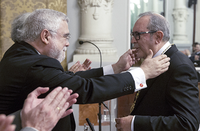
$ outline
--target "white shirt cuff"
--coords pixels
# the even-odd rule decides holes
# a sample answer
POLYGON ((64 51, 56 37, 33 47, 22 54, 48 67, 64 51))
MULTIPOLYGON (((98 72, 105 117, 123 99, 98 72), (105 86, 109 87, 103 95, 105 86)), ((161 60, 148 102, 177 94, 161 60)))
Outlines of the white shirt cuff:
POLYGON ((138 68, 129 70, 128 72, 130 72, 135 82, 135 92, 145 88, 147 87, 146 82, 146 80, 144 72, 139 66, 138 68))
POLYGON ((20 130, 21 131, 40 131, 32 127, 26 127, 20 130))
POLYGON ((112 65, 106 65, 108 66, 104 66, 103 69, 104 75, 114 74, 114 69, 113 71, 112 65))
POLYGON ((134 122, 135 116, 133 116, 131 124, 131 131, 134 131, 134 122))

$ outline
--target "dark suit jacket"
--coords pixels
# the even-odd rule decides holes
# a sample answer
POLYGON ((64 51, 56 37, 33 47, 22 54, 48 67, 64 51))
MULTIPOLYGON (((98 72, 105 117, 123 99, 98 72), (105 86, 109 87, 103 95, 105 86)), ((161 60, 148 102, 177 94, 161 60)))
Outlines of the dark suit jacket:
MULTIPOLYGON (((103 74, 103 68, 94 69, 88 70, 90 71, 79 72, 75 74, 71 72, 64 72, 64 71, 61 65, 57 60, 44 55, 39 55, 35 49, 32 46, 25 42, 16 43, 9 48, 4 55, 1 61, 0 66, 0 114, 9 114, 14 112, 22 108, 24 101, 29 93, 38 87, 50 87, 50 91, 58 86, 67 87, 80 95, 77 101, 78 104, 91 103, 97 103, 124 95, 133 93, 135 89, 134 81, 130 73, 125 73, 112 75, 108 75, 101 77, 103 74)), ((67 117, 68 120, 64 122, 69 128, 65 130, 70 130, 71 125, 73 131, 75 127, 73 114, 67 117)), ((41 96, 44 97, 45 95, 41 96)))
POLYGON ((198 96, 199 93, 198 88, 198 80, 196 71, 192 62, 182 53, 177 49, 174 44, 165 54, 170 58, 170 65, 168 71, 153 79, 147 80, 147 88, 141 90, 134 109, 131 115, 136 115, 134 123, 134 131, 197 131, 199 124, 199 114, 200 110, 198 96))

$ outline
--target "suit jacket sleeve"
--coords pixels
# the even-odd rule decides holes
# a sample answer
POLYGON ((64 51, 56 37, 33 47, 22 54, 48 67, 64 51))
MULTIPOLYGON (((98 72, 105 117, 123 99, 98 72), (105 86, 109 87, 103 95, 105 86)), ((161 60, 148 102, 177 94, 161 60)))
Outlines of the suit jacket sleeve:
POLYGON ((109 75, 103 76, 103 69, 101 68, 94 69, 82 72, 79 72, 75 74, 71 72, 64 72, 62 67, 58 61, 54 59, 50 58, 45 58, 38 61, 32 65, 27 75, 26 80, 25 80, 28 88, 24 88, 25 92, 30 92, 35 89, 35 87, 41 86, 42 87, 50 87, 50 91, 54 89, 55 87, 59 86, 63 87, 67 87, 75 92, 79 94, 77 104, 93 103, 97 103, 124 95, 133 93, 135 89, 135 86, 134 81, 130 73, 129 72, 118 74, 109 75), (32 90, 31 88, 32 85, 32 90))
POLYGON ((166 97, 167 101, 165 102, 171 106, 173 111, 174 111, 174 115, 168 116, 143 116, 137 115, 135 116, 134 127, 134 131, 141 131, 139 130, 146 131, 180 131, 178 130, 185 131, 197 131, 199 126, 199 113, 198 96, 198 88, 196 84, 193 83, 197 83, 197 79, 196 78, 193 74, 194 74, 194 69, 192 69, 187 65, 181 65, 175 69, 177 70, 171 72, 171 77, 168 84, 166 97))

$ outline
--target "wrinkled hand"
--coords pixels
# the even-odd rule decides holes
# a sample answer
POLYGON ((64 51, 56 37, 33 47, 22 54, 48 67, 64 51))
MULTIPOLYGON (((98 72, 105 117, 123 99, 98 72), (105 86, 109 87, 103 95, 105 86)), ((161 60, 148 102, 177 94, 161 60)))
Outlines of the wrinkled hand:
POLYGON ((78 94, 76 93, 72 95, 70 95, 72 92, 72 90, 68 90, 67 88, 63 88, 59 87, 56 88, 45 97, 47 98, 42 99, 38 99, 37 97, 42 94, 47 92, 49 89, 50 88, 45 88, 39 87, 30 93, 25 101, 24 106, 22 110, 22 127, 32 127, 37 129, 40 131, 51 131, 58 121, 59 119, 68 115, 74 111, 71 109, 67 110, 72 104, 76 103, 76 99, 78 96, 78 94))
POLYGON ((14 125, 12 125, 13 119, 14 121, 14 116, 7 116, 3 114, 1 114, 0 117, 0 131, 15 131, 16 126, 14 125))
POLYGON ((154 78, 168 70, 170 64, 169 60, 170 62, 170 58, 165 55, 161 55, 154 58, 152 58, 153 54, 152 50, 150 50, 150 52, 146 59, 143 61, 140 67, 142 68, 145 74, 146 80, 152 78, 154 78))
POLYGON ((128 70, 130 67, 138 61, 139 60, 135 58, 136 49, 130 49, 122 55, 119 59, 118 62, 112 65, 113 69, 115 74, 120 73, 120 72, 128 70))
POLYGON ((91 66, 91 61, 88 59, 87 59, 82 63, 84 64, 80 64, 80 61, 78 61, 68 70, 74 72, 75 73, 79 71, 83 71, 91 69, 90 64, 91 66))
POLYGON ((119 131, 131 131, 131 123, 133 118, 134 117, 130 115, 125 117, 120 118, 116 118, 115 121, 116 121, 116 125, 115 125, 118 130, 119 131))

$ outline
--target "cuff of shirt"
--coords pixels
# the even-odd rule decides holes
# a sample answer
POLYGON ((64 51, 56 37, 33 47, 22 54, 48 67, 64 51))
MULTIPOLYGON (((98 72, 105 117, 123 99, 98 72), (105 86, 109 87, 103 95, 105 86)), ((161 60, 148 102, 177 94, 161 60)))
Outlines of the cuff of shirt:
POLYGON ((114 74, 114 69, 113 71, 112 65, 106 65, 108 66, 104 66, 103 69, 104 75, 114 74))
POLYGON ((21 131, 40 131, 32 127, 26 127, 20 130, 21 131))
POLYGON ((146 82, 146 80, 145 75, 143 70, 139 67, 139 68, 134 69, 127 71, 130 72, 135 82, 135 92, 145 88, 147 87, 146 82))
POLYGON ((131 124, 131 131, 134 131, 134 122, 135 116, 133 116, 131 124))

